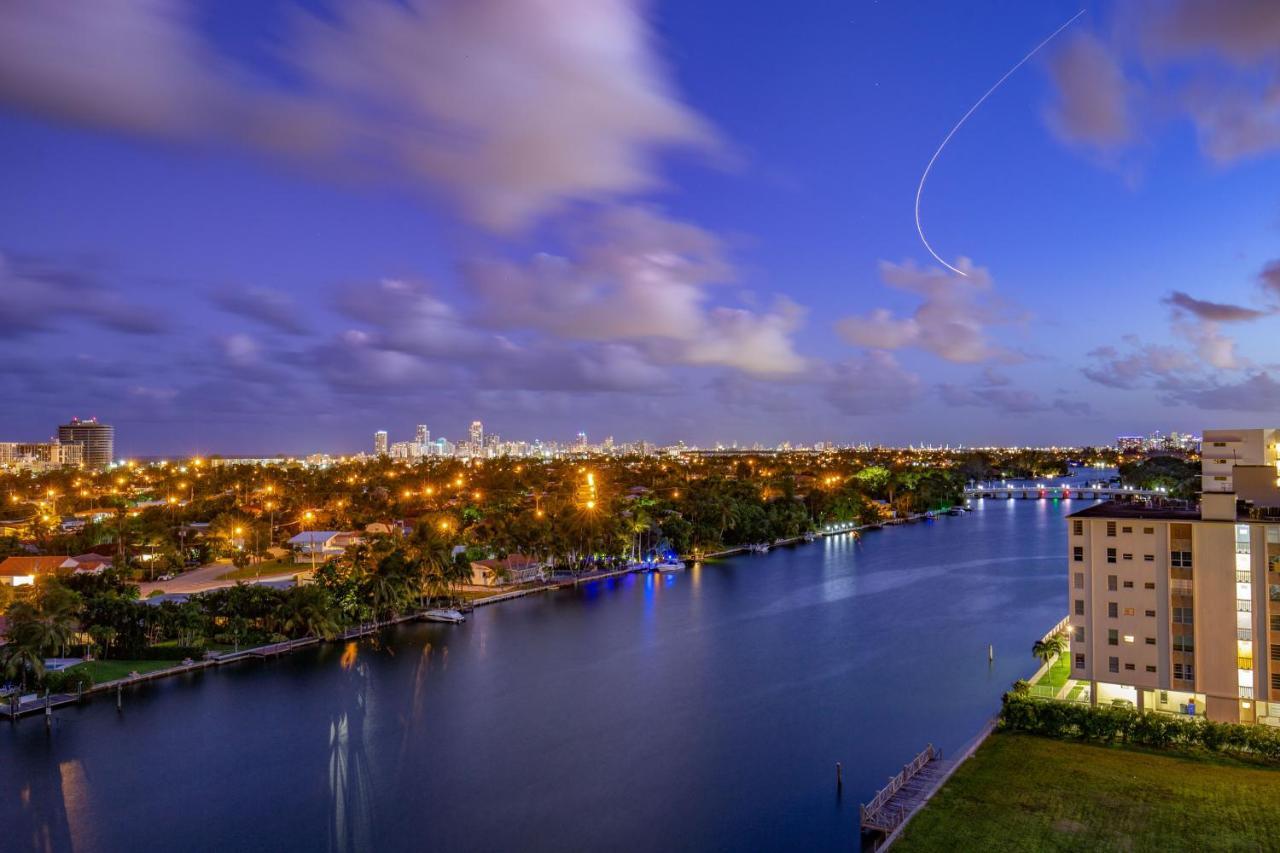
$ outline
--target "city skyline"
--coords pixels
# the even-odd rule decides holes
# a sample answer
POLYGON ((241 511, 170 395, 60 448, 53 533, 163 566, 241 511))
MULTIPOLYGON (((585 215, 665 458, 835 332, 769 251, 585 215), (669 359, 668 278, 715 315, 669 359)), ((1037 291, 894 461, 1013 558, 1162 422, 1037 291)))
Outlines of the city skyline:
POLYGON ((1263 6, 1206 18, 1200 3, 1097 4, 1002 85, 936 160, 922 204, 931 242, 965 277, 936 264, 917 240, 912 197, 930 153, 975 97, 1079 8, 1058 2, 1034 6, 804 8, 611 0, 581 8, 567 30, 551 5, 360 2, 325 17, 288 1, 203 8, 169 0, 60 15, 38 2, 13 3, 0 46, 0 132, 6 140, 0 250, 0 388, 23 403, 0 418, 4 433, 38 438, 68 411, 93 411, 120 429, 122 453, 356 450, 373 428, 413 423, 412 411, 481 418, 498 432, 695 442, 1104 443, 1120 432, 1244 425, 1280 403, 1267 346, 1280 286, 1275 254, 1276 120, 1262 105, 1256 72, 1277 60, 1274 15, 1263 6), (85 55, 92 61, 56 70, 49 55, 85 55), (529 82, 515 96, 501 69, 529 82), (569 32, 602 49, 574 48, 569 32), (463 149, 435 138, 477 140, 463 149))

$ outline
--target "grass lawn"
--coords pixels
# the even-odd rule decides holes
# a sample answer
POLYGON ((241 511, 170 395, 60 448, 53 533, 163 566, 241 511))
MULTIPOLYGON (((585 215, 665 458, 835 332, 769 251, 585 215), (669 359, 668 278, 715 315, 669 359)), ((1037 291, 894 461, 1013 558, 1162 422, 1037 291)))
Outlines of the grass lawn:
POLYGON ((241 569, 234 569, 218 576, 218 580, 251 580, 260 576, 279 575, 287 573, 299 573, 310 569, 310 564, 297 564, 290 559, 286 561, 264 561, 255 565, 249 565, 241 569))
POLYGON ((1032 686, 1039 689, 1032 691, 1036 695, 1044 694, 1049 698, 1055 698, 1057 693, 1066 682, 1070 674, 1070 662, 1067 654, 1058 656, 1047 670, 1032 686))
POLYGON ((178 665, 180 661, 164 660, 94 660, 78 664, 68 669, 82 671, 87 671, 92 675, 95 684, 127 677, 130 673, 135 671, 142 674, 178 665))
POLYGON ((1008 850, 1013 851, 1120 850, 1272 850, 1280 835, 1280 769, 1261 767, 1218 756, 1189 756, 1054 740, 1025 734, 996 733, 967 761, 908 826, 894 851, 1008 850))

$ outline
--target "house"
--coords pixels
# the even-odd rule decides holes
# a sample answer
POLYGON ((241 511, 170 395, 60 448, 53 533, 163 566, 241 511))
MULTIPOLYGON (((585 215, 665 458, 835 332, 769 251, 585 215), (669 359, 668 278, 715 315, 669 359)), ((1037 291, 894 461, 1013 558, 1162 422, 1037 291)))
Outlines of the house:
POLYGON ((309 563, 313 561, 319 563, 335 557, 341 556, 347 547, 360 541, 363 537, 357 532, 335 531, 305 531, 290 538, 289 545, 293 548, 295 563, 309 563))
POLYGON ((74 572, 78 574, 98 574, 113 567, 112 558, 95 553, 90 552, 70 558, 76 563, 74 572))
POLYGON ((51 574, 75 569, 78 565, 72 557, 62 555, 60 556, 12 556, 0 561, 0 584, 15 586, 33 584, 38 574, 51 574))
POLYGON ((527 555, 519 554, 511 554, 505 558, 471 561, 472 584, 483 586, 495 586, 541 580, 545 568, 544 564, 527 555))

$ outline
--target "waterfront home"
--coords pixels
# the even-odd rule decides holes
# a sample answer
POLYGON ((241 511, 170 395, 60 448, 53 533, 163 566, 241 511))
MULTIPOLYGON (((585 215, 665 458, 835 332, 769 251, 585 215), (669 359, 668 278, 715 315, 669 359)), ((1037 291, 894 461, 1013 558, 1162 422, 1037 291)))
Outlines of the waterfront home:
POLYGON ((1280 488, 1277 484, 1280 429, 1207 430, 1203 437, 1200 505, 1157 498, 1108 502, 1088 507, 1068 516, 1069 681, 1062 693, 1103 705, 1114 704, 1229 722, 1280 724, 1280 488))
POLYGON ((294 553, 294 562, 299 563, 322 562, 331 558, 341 556, 348 546, 361 541, 361 534, 357 532, 337 531, 304 531, 287 540, 294 553))
POLYGON ((511 554, 505 558, 471 561, 472 584, 483 586, 496 586, 542 580, 546 566, 532 557, 521 554, 511 554))
POLYGON ((12 556, 0 561, 0 584, 20 586, 34 583, 38 575, 57 573, 76 569, 77 563, 73 558, 65 555, 58 556, 12 556))

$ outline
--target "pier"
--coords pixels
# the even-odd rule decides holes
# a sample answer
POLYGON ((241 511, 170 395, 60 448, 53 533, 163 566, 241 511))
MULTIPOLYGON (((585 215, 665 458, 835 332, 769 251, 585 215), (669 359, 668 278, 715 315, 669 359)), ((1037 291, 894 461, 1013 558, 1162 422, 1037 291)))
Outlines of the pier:
POLYGON ((860 805, 860 820, 862 829, 892 834, 921 805, 931 796, 947 773, 947 763, 942 761, 941 752, 930 744, 885 785, 869 803, 860 805))

